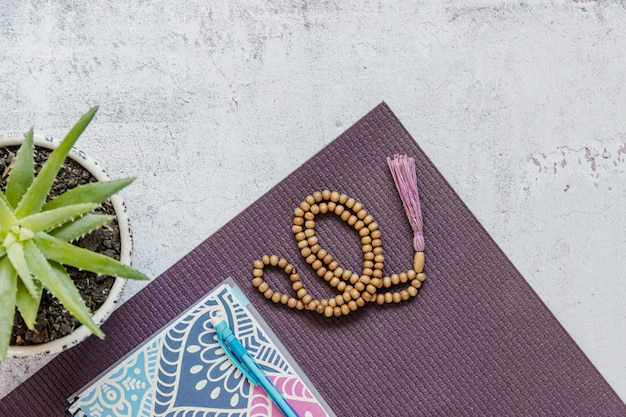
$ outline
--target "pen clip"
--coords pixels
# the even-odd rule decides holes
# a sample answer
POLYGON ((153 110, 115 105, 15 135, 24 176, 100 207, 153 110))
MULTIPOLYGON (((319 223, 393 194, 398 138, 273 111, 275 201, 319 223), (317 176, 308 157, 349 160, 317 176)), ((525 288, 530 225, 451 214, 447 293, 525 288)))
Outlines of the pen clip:
POLYGON ((228 327, 225 320, 221 320, 219 323, 214 326, 216 333, 218 342, 231 362, 236 366, 249 381, 255 386, 259 384, 259 380, 252 371, 248 369, 248 367, 235 356, 232 351, 225 339, 224 335, 225 331, 228 327))

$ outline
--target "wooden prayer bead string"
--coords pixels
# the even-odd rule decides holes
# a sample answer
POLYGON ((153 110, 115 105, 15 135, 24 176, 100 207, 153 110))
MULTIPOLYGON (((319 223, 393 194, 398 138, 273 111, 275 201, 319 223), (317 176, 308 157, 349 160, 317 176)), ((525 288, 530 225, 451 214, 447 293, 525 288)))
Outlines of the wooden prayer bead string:
POLYGON ((269 299, 276 303, 281 303, 300 310, 313 310, 328 317, 346 315, 369 302, 380 304, 401 302, 417 295, 418 291, 426 277, 423 271, 425 258, 423 251, 416 252, 414 259, 414 269, 399 274, 383 277, 384 259, 382 244, 382 235, 373 217, 367 213, 362 204, 344 194, 325 190, 308 196, 294 211, 293 232, 302 255, 318 276, 342 293, 333 298, 315 300, 303 286, 299 274, 295 271, 295 267, 284 258, 265 255, 261 259, 254 262, 253 285, 269 299), (364 259, 363 270, 360 275, 347 269, 343 269, 325 249, 321 248, 315 235, 315 215, 334 213, 356 230, 360 234, 364 259), (296 293, 297 299, 273 290, 263 279, 264 269, 268 265, 281 267, 290 277, 292 288, 296 293), (411 282, 407 288, 399 291, 378 292, 379 289, 407 283, 411 282))

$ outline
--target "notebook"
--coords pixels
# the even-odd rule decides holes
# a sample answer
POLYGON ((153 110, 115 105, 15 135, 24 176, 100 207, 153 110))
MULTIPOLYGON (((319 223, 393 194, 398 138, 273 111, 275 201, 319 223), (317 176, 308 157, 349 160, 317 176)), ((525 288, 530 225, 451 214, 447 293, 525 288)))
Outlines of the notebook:
MULTIPOLYGON (((455 416, 564 415, 625 416, 626 406, 576 344, 419 146, 424 134, 418 124, 411 126, 415 140, 384 102, 354 123, 351 127, 116 310, 103 326, 107 339, 90 338, 58 356, 0 402, 0 415, 61 416, 70 396, 205 295, 229 275, 269 325, 334 412, 340 416, 455 416), (413 262, 412 232, 384 158, 401 152, 415 158, 423 215, 427 279, 416 298, 395 305, 368 305, 346 316, 328 319, 314 312, 294 311, 264 298, 251 284, 253 261, 265 253, 275 253, 289 259, 311 286, 318 278, 302 257, 291 230, 294 209, 309 193, 326 188, 341 191, 359 200, 377 220, 384 235, 385 274, 406 270, 413 262)), ((320 244, 348 267, 359 268, 362 257, 360 239, 338 218, 320 226, 320 244)), ((278 274, 267 279, 277 286, 289 279, 278 274)))
POLYGON ((254 386, 226 356, 218 341, 210 319, 220 312, 225 312, 229 327, 258 363, 298 415, 310 417, 329 417, 335 415, 299 368, 296 363, 230 277, 164 328, 134 350, 99 377, 68 399, 67 413, 73 416, 97 417, 110 416, 122 417, 179 416, 212 417, 226 415, 233 417, 283 416, 259 384, 254 386))

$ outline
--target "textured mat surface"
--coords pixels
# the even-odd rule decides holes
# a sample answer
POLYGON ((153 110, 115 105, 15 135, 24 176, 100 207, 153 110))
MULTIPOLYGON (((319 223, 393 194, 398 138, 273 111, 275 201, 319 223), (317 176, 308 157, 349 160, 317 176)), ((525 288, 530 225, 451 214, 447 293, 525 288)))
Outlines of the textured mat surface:
MULTIPOLYGON (((121 307, 104 326, 107 337, 104 342, 93 337, 63 353, 0 402, 0 415, 61 415, 66 404, 65 399, 227 277, 232 276, 278 336, 338 416, 497 415, 626 415, 626 407, 447 183, 384 103, 380 105, 121 307), (265 253, 285 256, 299 269, 305 283, 316 295, 331 295, 301 257, 291 231, 293 209, 309 194, 326 188, 343 192, 362 202, 378 223, 383 234, 387 274, 403 272, 412 266, 412 234, 384 158, 399 152, 415 157, 424 218, 428 279, 416 298, 393 306, 369 304, 346 317, 326 319, 313 312, 298 312, 270 303, 250 285, 252 261, 265 253)), ((329 215, 318 220, 317 231, 321 246, 333 254, 343 267, 359 271, 362 260, 359 237, 339 219, 329 215)), ((269 270, 267 280, 286 290, 287 277, 269 270)))

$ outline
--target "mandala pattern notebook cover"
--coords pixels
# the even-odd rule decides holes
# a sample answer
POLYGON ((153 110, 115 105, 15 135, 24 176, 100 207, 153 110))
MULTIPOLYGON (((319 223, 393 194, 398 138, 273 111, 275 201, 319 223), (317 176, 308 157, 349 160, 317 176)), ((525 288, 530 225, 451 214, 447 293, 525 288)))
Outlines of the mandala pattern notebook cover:
POLYGON ((285 350, 230 278, 150 339, 111 368, 107 372, 70 399, 69 413, 76 416, 100 417, 141 416, 214 417, 283 416, 260 386, 253 386, 229 360, 220 346, 210 319, 221 309, 226 312, 228 324, 238 338, 259 363, 299 416, 313 417, 334 415, 285 350))

